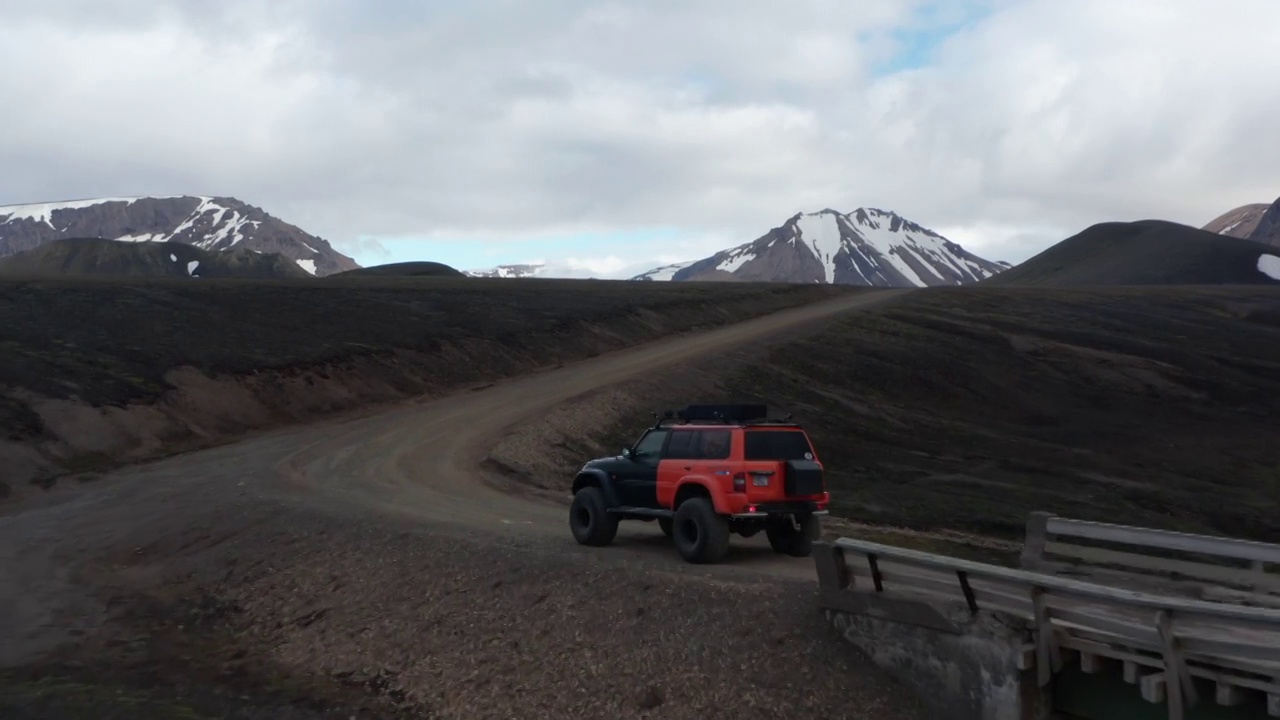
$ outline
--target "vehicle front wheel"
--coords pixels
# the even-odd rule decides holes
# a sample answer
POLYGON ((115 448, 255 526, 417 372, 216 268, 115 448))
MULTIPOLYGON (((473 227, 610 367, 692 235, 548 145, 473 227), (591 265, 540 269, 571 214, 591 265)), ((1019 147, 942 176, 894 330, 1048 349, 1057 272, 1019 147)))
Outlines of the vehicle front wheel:
POLYGON ((807 557, 811 555, 813 543, 819 539, 821 531, 819 517, 812 515, 804 515, 793 519, 788 516, 769 518, 766 528, 766 534, 771 545, 776 552, 797 557, 807 557))
POLYGON ((727 552, 730 536, 728 519, 717 514, 709 498, 695 497, 681 503, 677 509, 673 521, 673 539, 678 550, 685 560, 692 563, 714 563, 723 558, 727 552))
POLYGON ((592 546, 605 546, 611 543, 616 536, 618 528, 618 518, 608 513, 604 496, 599 487, 586 487, 575 493, 570 509, 570 525, 573 536, 580 544, 592 546))

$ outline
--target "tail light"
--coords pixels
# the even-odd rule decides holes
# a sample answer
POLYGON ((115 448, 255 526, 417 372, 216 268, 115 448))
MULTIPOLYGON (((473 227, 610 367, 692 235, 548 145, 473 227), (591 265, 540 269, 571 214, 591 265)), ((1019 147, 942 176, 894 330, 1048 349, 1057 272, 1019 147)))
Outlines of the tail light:
POLYGON ((733 488, 734 492, 742 493, 746 491, 746 473, 740 472, 733 476, 733 488))

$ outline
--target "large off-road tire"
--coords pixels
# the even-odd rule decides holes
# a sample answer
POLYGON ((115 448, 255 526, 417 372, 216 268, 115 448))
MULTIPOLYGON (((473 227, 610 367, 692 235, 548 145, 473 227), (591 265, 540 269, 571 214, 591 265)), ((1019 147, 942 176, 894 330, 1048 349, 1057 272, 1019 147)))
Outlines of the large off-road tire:
POLYGON ((606 546, 613 541, 617 533, 619 520, 616 516, 607 512, 607 507, 603 493, 598 487, 591 486, 580 489, 575 495, 570 508, 570 525, 573 536, 580 544, 592 546, 606 546))
POLYGON ((671 538, 673 535, 673 519, 671 518, 663 517, 658 519, 659 526, 666 537, 671 538))
POLYGON ((797 557, 807 557, 811 555, 813 543, 820 538, 821 528, 819 517, 812 515, 803 515, 793 519, 788 516, 769 518, 766 528, 766 534, 771 545, 776 552, 797 557))
POLYGON ((716 513, 713 505, 709 499, 701 497, 694 497, 681 503, 677 509, 673 521, 673 540, 682 557, 688 562, 701 564, 717 562, 724 557, 728 549, 730 535, 728 519, 716 513))

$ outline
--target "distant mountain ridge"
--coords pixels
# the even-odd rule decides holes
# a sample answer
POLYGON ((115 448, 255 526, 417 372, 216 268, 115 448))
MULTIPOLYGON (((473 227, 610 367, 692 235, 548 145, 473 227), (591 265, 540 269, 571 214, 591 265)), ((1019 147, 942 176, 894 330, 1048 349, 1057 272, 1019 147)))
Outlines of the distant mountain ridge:
POLYGON ((1280 198, 1270 204, 1252 204, 1241 206, 1221 215, 1208 223, 1201 229, 1217 234, 1244 239, 1280 247, 1280 198))
POLYGON ((847 214, 830 209, 812 213, 798 213, 757 239, 700 260, 664 266, 633 276, 633 280, 703 281, 708 280, 841 284, 882 287, 918 287, 967 284, 980 281, 1008 269, 1009 265, 978 257, 941 235, 890 211, 874 208, 860 208, 847 214))
POLYGON ((33 249, 51 241, 70 238, 101 238, 130 242, 180 242, 210 251, 224 251, 237 247, 264 253, 277 253, 291 260, 311 275, 322 276, 360 267, 353 259, 335 250, 328 242, 236 198, 180 195, 171 196, 103 198, 45 203, 0 206, 0 257, 33 249))
POLYGON ((549 266, 542 263, 525 263, 518 264, 501 265, 491 268, 464 271, 464 274, 470 277, 501 278, 526 278, 543 276, 549 266))
POLYGON ((64 238, 0 258, 0 277, 107 277, 132 278, 149 277, 272 279, 312 278, 310 274, 291 260, 278 253, 261 253, 241 246, 224 251, 206 250, 186 243, 167 241, 135 243, 99 238, 64 238))
POLYGON ((1009 270, 981 282, 985 285, 1098 286, 1130 285, 1280 285, 1280 250, 1260 242, 1219 234, 1172 222, 1157 220, 1098 223, 1056 244, 1009 270))

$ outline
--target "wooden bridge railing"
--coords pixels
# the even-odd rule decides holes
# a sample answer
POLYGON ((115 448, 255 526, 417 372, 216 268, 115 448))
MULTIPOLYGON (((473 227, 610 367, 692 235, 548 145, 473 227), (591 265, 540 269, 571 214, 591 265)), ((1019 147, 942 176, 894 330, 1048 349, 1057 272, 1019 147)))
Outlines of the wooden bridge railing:
POLYGON ((1121 588, 1022 569, 1009 568, 864 541, 844 538, 814 548, 823 606, 852 613, 865 612, 858 599, 866 593, 889 594, 915 609, 911 622, 944 631, 955 628, 944 613, 936 611, 939 603, 973 613, 988 610, 1024 619, 1032 630, 1018 667, 1036 670, 1040 686, 1046 686, 1064 663, 1064 651, 1077 652, 1082 671, 1095 673, 1106 660, 1120 664, 1126 681, 1139 684, 1143 698, 1156 703, 1167 700, 1170 719, 1183 720, 1187 706, 1200 702, 1193 676, 1214 682, 1216 703, 1229 706, 1242 702, 1247 693, 1265 693, 1269 715, 1280 717, 1280 609, 1249 607, 1121 588), (1143 675, 1142 668, 1158 671, 1143 675))
POLYGON ((1134 584, 1139 576, 1158 578, 1164 588, 1171 581, 1188 586, 1198 583, 1201 596, 1280 606, 1280 575, 1272 571, 1280 566, 1280 545, 1246 540, 1070 519, 1043 512, 1032 512, 1029 516, 1021 562, 1022 568, 1058 574, 1077 573, 1134 584))

